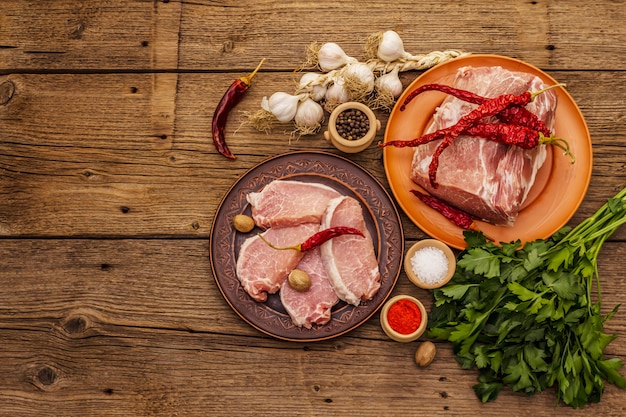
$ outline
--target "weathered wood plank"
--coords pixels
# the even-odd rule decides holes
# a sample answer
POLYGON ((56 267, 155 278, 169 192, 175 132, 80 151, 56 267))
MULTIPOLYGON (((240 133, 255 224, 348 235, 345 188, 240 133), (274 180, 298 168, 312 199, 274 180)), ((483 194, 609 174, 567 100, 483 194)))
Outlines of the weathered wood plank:
MULTIPOLYGON (((335 150, 320 134, 289 142, 289 135, 280 128, 269 134, 257 132, 245 122, 244 112, 256 112, 263 96, 292 88, 292 74, 259 73, 245 99, 230 116, 226 131, 227 140, 239 159, 229 162, 215 152, 210 137, 210 126, 213 110, 224 90, 240 74, 189 74, 11 75, 0 78, 0 82, 14 85, 13 97, 0 108, 3 132, 0 142, 0 191, 4 199, 0 207, 0 234, 4 236, 117 236, 130 234, 144 236, 207 236, 219 201, 240 174, 270 156, 292 150, 335 150)), ((604 200, 623 188, 626 175, 622 153, 615 150, 626 140, 623 131, 614 127, 626 116, 624 76, 618 72, 552 72, 554 77, 567 83, 569 91, 578 102, 589 126, 595 154, 592 183, 583 205, 572 221, 577 222, 594 212, 604 200)), ((380 149, 373 146, 364 153, 350 156, 386 184, 380 149)), ((379 113, 383 126, 377 137, 382 140, 388 115, 379 113)), ((413 72, 403 75, 406 85, 419 74, 413 72)), ((404 220, 410 237, 419 232, 404 220)))
MULTIPOLYGON (((320 134, 290 142, 282 128, 266 135, 242 124, 242 113, 257 110, 261 97, 293 88, 293 69, 303 62, 305 48, 312 42, 337 41, 349 54, 361 58, 365 37, 378 30, 395 29, 403 36, 406 51, 418 53, 451 48, 513 56, 540 67, 567 85, 588 121, 594 148, 594 172, 589 190, 572 224, 593 213, 605 200, 626 185, 624 156, 626 104, 625 56, 626 9, 621 1, 587 3, 546 0, 509 3, 492 0, 335 2, 171 0, 41 0, 1 0, 0 5, 0 288, 0 416, 158 416, 187 415, 236 416, 471 415, 500 416, 506 412, 521 416, 588 415, 625 416, 624 391, 608 385, 601 402, 579 410, 556 406, 552 391, 531 398, 505 390, 495 402, 482 405, 471 390, 477 374, 459 369, 448 343, 437 343, 438 357, 428 369, 418 369, 412 359, 418 343, 400 344, 387 340, 378 323, 378 315, 348 334, 328 341, 301 344, 276 340, 253 329, 232 311, 215 285, 209 261, 209 231, 219 201, 240 174, 269 156, 292 150, 315 149, 335 152, 320 134), (209 128, 214 107, 230 82, 253 69, 262 57, 268 58, 246 98, 231 116, 225 134, 238 159, 232 162, 218 155, 211 144, 209 128)), ((625 227, 604 246, 600 260, 604 313, 624 301, 625 227)), ((607 355, 626 360, 626 315, 622 308, 605 326, 620 337, 608 346, 607 355)), ((380 149, 374 146, 361 154, 349 156, 386 184, 380 149)), ((432 295, 411 285, 403 272, 392 295, 406 293, 418 296, 430 310, 432 295)), ((426 236, 402 214, 407 244, 426 236)), ((419 74, 412 72, 401 75, 405 86, 419 74)))
MULTIPOLYGON (((418 369, 412 355, 420 342, 401 344, 388 340, 378 325, 378 314, 356 330, 330 341, 303 344, 277 340, 261 334, 240 320, 221 297, 210 273, 206 241, 200 240, 3 240, 0 246, 0 284, 9 290, 0 292, 0 404, 0 415, 108 415, 254 415, 291 416, 295 408, 307 415, 354 415, 355 410, 365 410, 363 415, 413 415, 417 408, 428 414, 497 416, 505 409, 519 410, 519 415, 551 416, 557 414, 617 416, 624 412, 621 392, 609 385, 601 403, 577 411, 555 407, 552 391, 530 398, 505 390, 493 404, 481 405, 471 389, 477 374, 459 369, 448 343, 437 343, 438 357, 428 369, 418 369)), ((614 278, 602 281, 604 310, 608 312, 615 304, 624 302, 622 264, 626 251, 623 245, 608 243, 600 258, 600 274, 614 278)), ((626 345, 620 342, 626 335, 626 313, 619 311, 607 324, 606 331, 618 333, 619 339, 608 346, 607 355, 626 360, 626 345)), ((427 291, 415 288, 402 273, 393 294, 406 293, 419 297, 430 311, 433 300, 427 291)))
POLYGON ((5 0, 0 3, 0 73, 40 70, 77 71, 120 70, 227 70, 254 67, 260 56, 267 57, 266 69, 293 69, 302 63, 305 49, 312 42, 337 41, 351 56, 362 57, 364 40, 372 33, 393 28, 403 36, 406 51, 415 54, 446 49, 460 49, 475 53, 490 53, 511 55, 542 67, 556 69, 623 70, 626 63, 613 57, 623 56, 626 12, 621 2, 587 3, 582 7, 577 3, 546 0, 511 4, 493 0, 425 1, 416 7, 414 1, 396 1, 391 9, 387 1, 355 2, 320 1, 310 2, 259 1, 255 2, 175 1, 166 0, 144 1, 104 0, 96 2, 72 2, 5 0))
POLYGON ((47 71, 131 70, 157 69, 166 70, 176 69, 178 62, 178 37, 180 26, 182 3, 177 1, 138 1, 106 0, 90 2, 80 1, 30 1, 8 0, 0 3, 0 53, 3 58, 0 62, 0 73, 40 70, 47 71))

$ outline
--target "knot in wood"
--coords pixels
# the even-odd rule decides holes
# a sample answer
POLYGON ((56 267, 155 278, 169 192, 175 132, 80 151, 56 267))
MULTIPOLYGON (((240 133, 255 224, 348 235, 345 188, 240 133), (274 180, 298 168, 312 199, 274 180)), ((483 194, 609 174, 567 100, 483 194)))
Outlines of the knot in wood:
POLYGON ((87 320, 80 316, 76 316, 78 317, 73 317, 68 319, 64 324, 64 329, 70 334, 76 334, 84 332, 88 326, 87 320))
POLYGON ((42 367, 37 374, 37 379, 39 383, 44 386, 48 386, 53 384, 58 378, 57 373, 51 368, 47 366, 42 367))
POLYGON ((15 85, 12 81, 8 80, 0 84, 0 105, 6 105, 12 98, 14 94, 15 90, 15 85))

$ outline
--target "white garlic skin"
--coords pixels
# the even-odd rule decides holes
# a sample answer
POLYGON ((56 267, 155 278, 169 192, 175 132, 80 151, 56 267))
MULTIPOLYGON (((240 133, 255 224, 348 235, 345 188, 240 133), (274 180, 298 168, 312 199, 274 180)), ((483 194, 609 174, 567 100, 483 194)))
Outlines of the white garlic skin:
POLYGON ((398 75, 399 70, 396 66, 392 71, 381 76, 376 79, 375 83, 377 91, 382 92, 387 92, 391 94, 395 98, 399 97, 403 90, 403 86, 401 81, 398 75))
POLYGON ((302 76, 299 82, 299 86, 298 91, 307 92, 311 98, 315 101, 319 101, 323 99, 325 95, 327 88, 325 77, 321 74, 309 72, 302 75, 302 76))
POLYGON ((369 92, 373 91, 375 84, 375 77, 373 72, 369 66, 364 63, 354 63, 346 66, 344 73, 344 75, 350 75, 355 77, 362 83, 365 88, 365 92, 369 93, 369 92))
POLYGON ((297 127, 316 128, 322 123, 324 112, 322 106, 311 98, 308 98, 299 103, 294 120, 297 127))
POLYGON ((380 59, 386 62, 392 62, 402 58, 406 58, 407 54, 404 48, 403 42, 399 35, 394 31, 390 30, 385 32, 384 31, 381 41, 379 45, 377 54, 380 59))
POLYGON ((285 123, 293 120, 297 111, 298 104, 301 98, 301 97, 282 92, 276 92, 270 96, 267 102, 267 110, 273 114, 279 122, 285 123))
POLYGON ((344 86, 342 81, 338 80, 333 83, 333 84, 329 86, 326 92, 325 97, 327 101, 337 104, 341 104, 349 101, 350 97, 348 92, 344 86))
POLYGON ((318 52, 318 64, 321 70, 325 72, 337 69, 351 62, 357 62, 356 58, 349 57, 341 47, 335 43, 329 42, 321 46, 318 52))

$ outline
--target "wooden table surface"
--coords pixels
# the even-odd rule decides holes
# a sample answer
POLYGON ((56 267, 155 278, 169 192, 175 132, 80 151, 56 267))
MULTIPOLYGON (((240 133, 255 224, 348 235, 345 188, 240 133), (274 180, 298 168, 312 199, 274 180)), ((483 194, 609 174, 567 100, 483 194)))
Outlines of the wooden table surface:
MULTIPOLYGON (((401 35, 406 50, 414 54, 447 49, 508 56, 526 61, 564 83, 583 113, 593 141, 593 170, 590 187, 569 225, 576 225, 626 185, 626 7, 623 1, 572 2, 548 0, 510 2, 490 1, 322 1, 318 2, 171 0, 0 1, 0 369, 0 416, 143 416, 450 415, 519 416, 588 415, 619 416, 626 414, 626 392, 608 384, 601 402, 576 410, 556 404, 553 390, 530 397, 505 389, 496 401, 482 405, 472 390, 477 372, 459 369, 448 343, 437 342, 438 356, 432 365, 421 370, 412 359, 419 342, 403 344, 392 341, 380 330, 378 312, 358 328, 330 340, 305 343, 283 341, 264 334, 243 321, 226 302, 214 280, 209 257, 210 232, 218 204, 239 176, 266 158, 289 151, 320 150, 348 157, 371 173, 389 190, 380 150, 375 145, 356 155, 340 154, 319 133, 293 142, 281 129, 265 135, 242 123, 242 113, 257 111, 262 97, 277 91, 293 92, 294 70, 304 61, 306 47, 313 42, 337 42, 351 56, 362 58, 364 40, 375 31, 394 29, 401 35), (263 56, 267 59, 245 98, 230 116, 225 135, 238 159, 230 161, 217 153, 210 140, 210 124, 217 102, 233 80, 252 71, 263 56)), ((604 312, 625 301, 626 228, 621 228, 606 242, 599 259, 604 312)), ((606 330, 619 336, 606 350, 607 356, 626 360, 626 312, 622 308, 606 325, 606 330)), ((421 299, 430 310, 433 295, 411 285, 403 271, 392 294, 408 293, 421 299)), ((405 244, 428 237, 401 212, 405 244)), ((405 87, 422 72, 406 71, 401 78, 405 87)), ((389 114, 377 112, 383 126, 377 137, 382 139, 389 114)))

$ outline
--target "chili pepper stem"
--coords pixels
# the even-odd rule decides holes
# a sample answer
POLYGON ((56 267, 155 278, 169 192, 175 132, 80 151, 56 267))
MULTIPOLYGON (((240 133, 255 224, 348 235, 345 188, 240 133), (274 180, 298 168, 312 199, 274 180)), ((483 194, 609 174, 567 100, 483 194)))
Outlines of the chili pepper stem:
POLYGON ((278 247, 274 245, 266 239, 265 238, 262 234, 258 233, 257 236, 265 243, 272 248, 276 250, 294 250, 300 252, 301 250, 302 245, 300 244, 292 246, 280 247, 278 247))
POLYGON ((540 90, 532 92, 530 92, 531 100, 531 101, 534 100, 535 97, 547 91, 548 90, 559 87, 564 87, 567 85, 564 83, 558 83, 544 88, 540 90))
POLYGON ((301 252, 305 252, 313 249, 333 238, 345 235, 358 235, 364 238, 365 236, 363 232, 357 228, 342 226, 334 226, 320 231, 314 234, 302 243, 293 246, 277 247, 272 244, 268 241, 260 234, 257 235, 268 245, 272 248, 278 250, 295 250, 301 252))
POLYGON ((253 72, 248 75, 249 76, 243 76, 239 79, 247 85, 250 85, 251 81, 254 76, 258 71, 264 62, 266 58, 262 58, 262 59, 258 65, 253 72))
POLYGON ((576 161, 575 155, 572 153, 568 142, 564 139, 552 136, 547 137, 541 133, 539 133, 540 138, 539 139, 539 144, 552 145, 562 150, 564 156, 570 156, 571 162, 573 165, 576 161))

